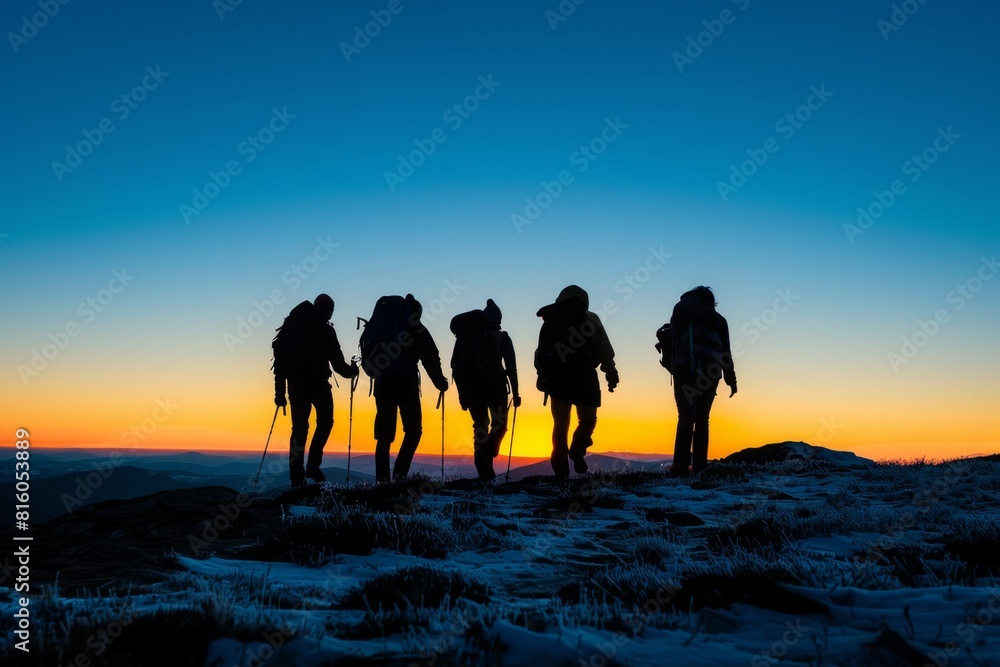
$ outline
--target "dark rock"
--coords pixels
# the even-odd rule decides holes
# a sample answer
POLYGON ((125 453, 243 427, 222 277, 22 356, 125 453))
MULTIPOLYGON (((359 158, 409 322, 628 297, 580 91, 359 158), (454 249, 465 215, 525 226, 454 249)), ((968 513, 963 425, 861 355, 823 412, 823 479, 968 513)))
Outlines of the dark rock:
POLYGON ((865 468, 874 466, 874 461, 860 457, 850 452, 838 451, 801 442, 786 441, 781 443, 775 443, 757 447, 749 448, 736 452, 724 458, 722 462, 729 463, 759 465, 776 463, 795 460, 805 462, 814 461, 836 466, 851 468, 865 468))
POLYGON ((823 604, 793 590, 783 584, 798 584, 781 571, 728 574, 705 573, 686 579, 671 601, 672 606, 676 609, 685 611, 706 608, 727 608, 736 603, 745 603, 795 616, 810 614, 830 615, 829 609, 823 604))
POLYGON ((672 525, 682 527, 701 526, 705 526, 705 521, 693 513, 682 511, 670 512, 665 514, 665 519, 672 525))
POLYGON ((705 521, 696 515, 692 513, 684 511, 672 511, 659 508, 651 508, 645 512, 648 521, 655 522, 666 522, 671 525, 681 527, 705 526, 705 521))

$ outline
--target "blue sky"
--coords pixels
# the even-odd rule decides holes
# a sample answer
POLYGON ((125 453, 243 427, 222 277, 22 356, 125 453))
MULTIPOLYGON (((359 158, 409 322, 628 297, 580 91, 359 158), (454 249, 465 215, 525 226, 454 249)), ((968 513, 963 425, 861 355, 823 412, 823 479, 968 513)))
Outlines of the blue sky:
MULTIPOLYGON (((9 2, 0 15, 7 41, 0 68, 8 94, 6 154, 0 173, 5 192, 0 244, 8 404, 38 421, 49 398, 105 396, 109 403, 195 390, 190 404, 260 388, 267 412, 269 335, 291 304, 325 290, 339 303, 334 320, 348 349, 357 344, 353 324, 384 293, 414 293, 427 305, 457 284, 461 287, 430 327, 443 350, 451 351, 446 319, 493 296, 503 307, 529 386, 537 310, 572 281, 590 290, 594 306, 611 298, 616 310, 604 317, 621 359, 623 386, 605 414, 633 420, 638 447, 659 447, 650 433, 672 428, 668 379, 650 355, 652 334, 682 290, 709 283, 746 354, 737 367, 743 392, 720 412, 722 447, 733 449, 767 438, 808 438, 824 415, 838 413, 851 425, 840 436, 842 445, 927 443, 928 452, 968 451, 1000 441, 997 423, 982 413, 998 396, 987 379, 1000 365, 995 349, 1000 281, 987 282, 960 311, 946 297, 997 252, 996 157, 996 8, 972 2, 908 4, 915 12, 889 32, 893 3, 710 2, 693 4, 587 1, 553 25, 560 3, 424 2, 356 2, 281 5, 246 0, 220 16, 217 2, 66 4, 34 32, 23 22, 42 24, 38 2, 9 2), (18 369, 124 266, 137 277, 38 375, 25 380, 18 369), (895 369, 887 357, 941 308, 950 318, 913 359, 895 369), (896 181, 904 191, 852 244, 844 228, 896 181), (564 171, 573 179, 529 226, 511 222, 564 171), (282 278, 314 253, 321 238, 340 245, 299 284, 282 278), (374 13, 392 20, 347 60, 343 49, 374 13), (385 177, 422 144, 435 151, 391 190, 385 177), (225 335, 257 309, 263 322, 243 346, 227 346, 225 335), (750 157, 768 155, 724 201, 718 186, 750 157), (765 331, 751 323, 770 308, 781 289, 799 296, 765 331), (651 247, 671 255, 638 289, 623 288, 649 258, 651 247), (70 173, 52 166, 87 137, 102 138, 70 173), (227 183, 198 215, 182 216, 214 174, 227 183), (936 160, 915 180, 904 164, 929 148, 936 160), (947 440, 946 414, 969 424, 947 440), (594 142, 603 151, 583 160, 579 149, 594 142), (259 308, 276 289, 286 302, 259 308), (786 113, 806 118, 790 132, 786 113), (676 52, 692 58, 678 70, 676 52)), ((196 435, 172 434, 170 443, 192 443, 211 430, 253 430, 243 417, 219 417, 205 406, 177 418, 196 435)), ((87 417, 86 442, 103 443, 133 416, 113 408, 103 417, 87 417)))

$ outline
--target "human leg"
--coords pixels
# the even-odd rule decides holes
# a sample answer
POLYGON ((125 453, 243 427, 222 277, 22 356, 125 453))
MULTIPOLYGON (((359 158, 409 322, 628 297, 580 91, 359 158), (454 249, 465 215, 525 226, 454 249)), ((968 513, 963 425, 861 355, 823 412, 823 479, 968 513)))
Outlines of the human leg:
POLYGON ((316 412, 316 423, 314 433, 310 445, 306 471, 308 477, 316 481, 325 481, 325 477, 321 471, 320 466, 322 462, 323 450, 333 427, 333 404, 332 391, 328 381, 320 381, 311 390, 311 400, 316 412))
POLYGON ((489 433, 489 408, 485 405, 469 405, 469 412, 473 419, 474 451, 474 461, 479 479, 485 481, 492 480, 495 476, 492 465, 492 453, 489 449, 488 439, 489 433))
POLYGON ((569 476, 568 449, 568 435, 572 405, 551 396, 551 412, 553 419, 552 444, 552 453, 550 459, 556 478, 564 478, 569 476))
POLYGON ((303 484, 305 479, 304 460, 305 445, 308 435, 309 419, 312 409, 311 397, 306 383, 291 378, 288 382, 288 392, 292 426, 289 449, 289 470, 291 485, 296 486, 303 484))
POLYGON ((715 379, 711 386, 698 396, 695 401, 695 413, 693 443, 692 472, 697 474, 707 466, 707 454, 709 443, 709 415, 715 398, 719 380, 715 379))
POLYGON ((375 388, 376 412, 374 424, 374 437, 376 441, 375 461, 376 465, 376 483, 390 482, 390 447, 395 437, 397 424, 397 416, 398 402, 390 384, 388 387, 383 383, 375 388))
POLYGON ((584 457, 588 448, 593 442, 592 437, 597 421, 597 408, 593 406, 580 406, 576 407, 578 423, 573 435, 572 441, 569 451, 569 457, 574 463, 575 472, 582 473, 586 472, 588 468, 584 457))
POLYGON ((507 424, 509 411, 507 403, 502 403, 495 406, 491 406, 489 410, 491 426, 488 438, 489 446, 493 457, 498 457, 503 439, 507 431, 507 424))
POLYGON ((398 401, 399 411, 403 429, 403 437, 393 470, 393 477, 397 479, 404 477, 408 474, 414 454, 419 444, 422 434, 422 416, 419 392, 419 388, 414 377, 412 383, 401 384, 398 401))
POLYGON ((686 474, 691 463, 691 450, 695 416, 694 403, 697 390, 693 383, 689 383, 686 376, 679 374, 675 376, 674 395, 678 413, 673 459, 671 471, 682 474, 686 474))

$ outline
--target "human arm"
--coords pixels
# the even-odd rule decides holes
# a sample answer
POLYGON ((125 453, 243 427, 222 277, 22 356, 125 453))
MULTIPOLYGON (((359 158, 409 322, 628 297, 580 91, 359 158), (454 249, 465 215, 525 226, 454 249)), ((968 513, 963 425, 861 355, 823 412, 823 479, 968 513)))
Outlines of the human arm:
POLYGON ((521 402, 517 370, 515 350, 510 335, 503 331, 501 347, 501 356, 507 378, 509 379, 514 407, 519 407, 521 402))
POLYGON ((420 324, 414 334, 418 357, 436 389, 443 392, 448 390, 448 382, 442 371, 439 351, 428 330, 420 324))
POLYGON ((619 377, 615 362, 615 353, 605 329, 598 315, 588 311, 587 316, 588 320, 594 325, 593 342, 600 369, 605 375, 608 385, 609 392, 613 392, 619 382, 619 377))
POLYGON ((719 315, 721 325, 719 331, 720 338, 722 345, 722 362, 723 378, 726 384, 730 387, 731 391, 730 398, 737 393, 737 382, 735 372, 734 363, 731 350, 731 344, 728 324, 726 320, 723 316, 719 315))
POLYGON ((335 328, 332 326, 328 326, 327 340, 326 345, 328 359, 334 371, 343 377, 351 379, 357 376, 359 371, 355 364, 348 364, 343 354, 335 328))

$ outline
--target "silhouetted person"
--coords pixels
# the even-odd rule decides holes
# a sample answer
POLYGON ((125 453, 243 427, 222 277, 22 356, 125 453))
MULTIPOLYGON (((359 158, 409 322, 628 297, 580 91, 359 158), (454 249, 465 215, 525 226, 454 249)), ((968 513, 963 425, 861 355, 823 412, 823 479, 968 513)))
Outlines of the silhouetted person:
POLYGON ((330 382, 331 368, 345 378, 354 378, 358 373, 358 366, 346 364, 335 328, 330 322, 334 309, 334 300, 326 294, 319 294, 313 302, 304 301, 296 306, 285 320, 273 344, 275 355, 275 404, 280 407, 290 403, 292 426, 289 455, 289 472, 292 486, 303 486, 306 477, 318 482, 326 481, 320 468, 324 448, 333 426, 333 400, 330 382), (316 424, 309 450, 308 463, 303 467, 304 449, 308 434, 309 419, 313 406, 316 411, 316 424), (286 401, 286 382, 288 397, 286 401))
POLYGON ((507 430, 508 394, 512 394, 514 407, 520 407, 515 351, 510 336, 500 328, 502 313, 493 300, 489 299, 485 309, 459 314, 452 319, 451 328, 456 335, 456 343, 451 363, 461 405, 470 412, 473 421, 474 443, 474 459, 479 479, 486 483, 496 478, 492 460, 499 454, 502 441, 507 430))
POLYGON ((589 310, 589 295, 578 286, 572 285, 562 290, 554 303, 540 309, 536 314, 543 319, 534 361, 538 376, 538 389, 550 397, 553 423, 551 464, 556 477, 563 478, 569 475, 567 456, 573 461, 575 472, 584 473, 588 468, 584 457, 592 439, 597 419, 597 409, 602 402, 597 367, 605 374, 609 391, 613 392, 619 381, 614 359, 614 351, 599 317, 589 310), (570 445, 568 439, 572 406, 576 406, 578 422, 570 445))
POLYGON ((420 321, 422 306, 412 295, 407 294, 404 300, 399 297, 382 297, 366 329, 366 333, 376 325, 376 313, 385 304, 387 308, 399 308, 403 300, 408 307, 408 314, 391 334, 391 340, 370 360, 366 362, 366 372, 373 376, 376 413, 374 426, 376 474, 376 482, 389 482, 389 457, 390 447, 396 436, 397 412, 402 421, 403 437, 393 470, 393 477, 399 479, 407 475, 415 452, 422 436, 422 419, 420 399, 420 382, 417 363, 421 362, 435 387, 440 391, 448 390, 448 383, 442 372, 439 351, 429 332, 420 321))
POLYGON ((674 376, 674 393, 678 415, 673 461, 670 471, 672 475, 686 475, 690 470, 696 475, 707 466, 709 437, 709 416, 720 379, 724 378, 731 391, 730 398, 738 391, 731 350, 728 324, 725 318, 714 310, 717 304, 712 290, 704 286, 699 286, 683 294, 673 310, 670 322, 672 335, 672 372, 674 376))

